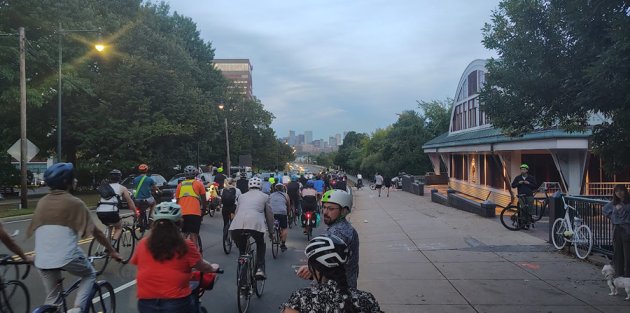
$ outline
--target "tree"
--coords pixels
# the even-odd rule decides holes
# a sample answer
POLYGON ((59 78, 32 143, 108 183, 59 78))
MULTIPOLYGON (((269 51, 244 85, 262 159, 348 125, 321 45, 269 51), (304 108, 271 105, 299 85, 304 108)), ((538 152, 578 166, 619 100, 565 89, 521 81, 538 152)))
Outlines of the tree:
POLYGON ((569 132, 583 131, 590 127, 588 122, 592 114, 602 114, 607 121, 593 127, 593 149, 605 162, 609 170, 619 169, 628 165, 630 158, 630 98, 630 35, 630 2, 621 0, 611 1, 530 0, 503 0, 492 14, 492 23, 485 25, 483 32, 485 48, 496 50, 500 58, 490 60, 487 65, 488 72, 486 84, 480 95, 483 109, 496 127, 501 128, 505 134, 512 136, 522 135, 535 129, 559 126, 569 132))

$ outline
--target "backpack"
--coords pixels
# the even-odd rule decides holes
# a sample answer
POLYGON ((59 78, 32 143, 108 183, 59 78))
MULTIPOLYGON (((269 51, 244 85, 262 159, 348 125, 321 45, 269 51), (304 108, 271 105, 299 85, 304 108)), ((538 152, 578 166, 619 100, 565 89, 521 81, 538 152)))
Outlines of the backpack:
POLYGON ((224 188, 222 192, 221 198, 222 202, 223 205, 232 206, 235 204, 236 200, 236 189, 234 188, 224 188))
POLYGON ((107 202, 101 202, 100 199, 97 205, 97 206, 104 205, 114 205, 116 206, 118 210, 120 210, 122 205, 122 200, 120 196, 116 194, 116 193, 113 188, 109 183, 104 183, 97 188, 97 190, 99 194, 102 199, 107 200, 107 202))

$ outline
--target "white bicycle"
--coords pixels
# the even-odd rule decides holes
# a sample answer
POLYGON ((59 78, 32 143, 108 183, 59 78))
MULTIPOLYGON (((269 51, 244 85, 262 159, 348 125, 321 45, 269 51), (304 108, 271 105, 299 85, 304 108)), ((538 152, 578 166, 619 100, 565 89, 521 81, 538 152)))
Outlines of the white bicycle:
POLYGON ((552 242, 556 249, 560 250, 564 248, 567 242, 573 243, 575 250, 576 256, 581 259, 587 258, 591 252, 593 244, 592 230, 587 225, 583 224, 583 220, 578 216, 577 211, 573 206, 568 205, 564 197, 562 197, 565 210, 565 214, 564 218, 557 218, 552 227, 552 242), (571 210, 575 211, 575 216, 571 223, 570 212, 571 210))

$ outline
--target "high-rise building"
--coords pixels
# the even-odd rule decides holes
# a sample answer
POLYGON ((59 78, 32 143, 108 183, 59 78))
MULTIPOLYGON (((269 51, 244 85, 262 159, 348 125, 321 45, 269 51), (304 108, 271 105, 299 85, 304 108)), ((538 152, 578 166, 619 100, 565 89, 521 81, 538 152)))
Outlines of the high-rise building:
POLYGON ((214 59, 213 61, 214 67, 222 72, 223 76, 232 82, 231 88, 235 88, 236 92, 250 99, 253 97, 252 82, 252 72, 253 68, 249 60, 250 59, 214 59))
POLYGON ((330 147, 334 147, 337 146, 336 138, 332 136, 330 136, 329 139, 329 145, 330 147))
POLYGON ((313 132, 311 131, 306 131, 304 132, 305 140, 305 144, 311 144, 313 141, 313 132))
POLYGON ((298 138, 297 141, 297 145, 303 145, 305 140, 305 138, 304 134, 300 134, 296 137, 298 138))
POLYGON ((288 144, 292 146, 295 146, 296 144, 296 138, 295 131, 293 130, 289 130, 288 144))
POLYGON ((314 140, 312 143, 315 148, 320 148, 322 144, 322 140, 321 140, 317 139, 319 140, 314 140))
POLYGON ((336 134, 335 137, 337 146, 343 145, 342 144, 342 139, 341 134, 336 134))

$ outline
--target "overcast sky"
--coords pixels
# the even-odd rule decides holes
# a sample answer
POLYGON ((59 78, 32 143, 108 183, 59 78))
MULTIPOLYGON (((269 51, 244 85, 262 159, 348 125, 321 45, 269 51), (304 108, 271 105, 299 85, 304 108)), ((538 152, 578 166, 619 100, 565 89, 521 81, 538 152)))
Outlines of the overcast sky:
POLYGON ((481 43, 481 29, 500 0, 262 0, 169 0, 172 10, 192 18, 197 24, 203 39, 211 41, 216 51, 216 58, 249 58, 253 66, 253 92, 276 117, 272 125, 279 137, 287 136, 290 128, 301 134, 305 130, 314 130, 314 140, 350 130, 370 133, 393 123, 401 111, 416 108, 416 100, 426 100, 452 98, 463 70, 472 60, 494 56, 493 52, 485 49, 481 43))

